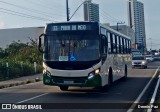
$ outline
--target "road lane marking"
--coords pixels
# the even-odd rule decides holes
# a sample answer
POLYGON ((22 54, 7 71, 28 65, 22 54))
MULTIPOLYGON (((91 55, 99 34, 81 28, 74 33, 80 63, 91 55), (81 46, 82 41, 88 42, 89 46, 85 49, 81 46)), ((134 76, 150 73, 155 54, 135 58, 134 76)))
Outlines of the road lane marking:
POLYGON ((38 98, 46 95, 50 93, 45 93, 40 95, 39 95, 25 100, 17 102, 16 104, 24 103, 25 102, 38 98))
POLYGON ((156 76, 159 69, 159 66, 156 71, 146 86, 137 98, 128 110, 127 112, 132 112, 134 110, 135 106, 135 104, 139 103, 140 100, 148 88, 152 81, 155 76, 156 76))
MULTIPOLYGON (((156 96, 160 82, 160 74, 158 80, 158 81, 154 91, 153 95, 151 99, 150 104, 153 104, 155 101, 156 96)), ((148 111, 146 112, 152 112, 152 109, 148 109, 148 111)))

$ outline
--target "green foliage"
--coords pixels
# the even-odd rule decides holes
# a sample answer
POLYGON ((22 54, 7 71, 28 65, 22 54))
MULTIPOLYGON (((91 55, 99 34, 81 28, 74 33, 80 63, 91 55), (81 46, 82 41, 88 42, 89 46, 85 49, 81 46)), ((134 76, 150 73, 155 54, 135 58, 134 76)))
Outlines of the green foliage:
POLYGON ((27 44, 17 42, 13 42, 4 50, 0 48, 0 58, 6 60, 11 61, 9 60, 16 61, 20 61, 28 63, 32 63, 37 62, 39 64, 43 63, 42 62, 42 53, 39 52, 36 45, 36 41, 32 40, 31 39, 31 43, 27 43, 27 44))
POLYGON ((4 58, 5 56, 6 58, 6 51, 1 48, 0 49, 0 59, 4 58))
MULTIPOLYGON (((19 77, 30 75, 31 75, 35 74, 34 65, 30 63, 24 63, 20 62, 10 61, 9 62, 4 60, 1 60, 0 63, 0 80, 10 79, 14 78, 19 77), (6 64, 7 62, 9 66, 7 68, 6 64)), ((42 71, 42 65, 37 65, 37 73, 41 73, 42 71)))
POLYGON ((37 73, 43 72, 42 71, 42 55, 38 50, 36 45, 36 41, 33 40, 33 39, 29 39, 32 41, 29 43, 28 43, 12 42, 4 51, 1 47, 0 50, 0 80, 5 79, 19 77, 23 76, 30 75, 34 74, 34 67, 33 63, 36 62, 37 64, 37 73), (7 69, 6 64, 7 62, 9 65, 9 67, 7 69))

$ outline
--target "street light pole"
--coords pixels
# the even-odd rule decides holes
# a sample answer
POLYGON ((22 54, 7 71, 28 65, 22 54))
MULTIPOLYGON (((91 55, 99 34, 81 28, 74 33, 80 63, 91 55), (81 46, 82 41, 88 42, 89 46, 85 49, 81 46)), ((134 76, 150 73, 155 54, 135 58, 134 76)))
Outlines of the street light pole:
POLYGON ((142 39, 142 51, 144 54, 144 46, 145 48, 144 43, 144 36, 142 39))
POLYGON ((151 47, 150 49, 152 52, 152 40, 153 39, 149 38, 151 43, 151 47))
POLYGON ((67 17, 67 21, 69 21, 69 11, 68 0, 66 0, 66 9, 67 17))
POLYGON ((73 19, 72 18, 79 9, 86 1, 85 1, 81 3, 75 11, 70 17, 69 20, 73 19))

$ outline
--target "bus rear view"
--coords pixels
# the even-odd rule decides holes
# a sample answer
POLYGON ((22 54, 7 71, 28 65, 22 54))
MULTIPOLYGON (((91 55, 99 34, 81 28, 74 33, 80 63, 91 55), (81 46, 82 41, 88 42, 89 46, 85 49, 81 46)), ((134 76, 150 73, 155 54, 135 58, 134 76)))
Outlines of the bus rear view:
POLYGON ((69 86, 88 87, 94 87, 101 86, 101 78, 99 74, 100 70, 99 68, 101 64, 100 63, 100 44, 99 27, 98 23, 94 22, 68 22, 66 23, 55 23, 47 24, 45 31, 45 34, 42 34, 39 38, 39 49, 44 53, 43 58, 44 58, 43 65, 43 82, 46 86, 47 85, 59 86, 61 90, 67 90, 69 86), (42 42, 41 38, 44 37, 44 47, 42 51, 41 47, 42 42))

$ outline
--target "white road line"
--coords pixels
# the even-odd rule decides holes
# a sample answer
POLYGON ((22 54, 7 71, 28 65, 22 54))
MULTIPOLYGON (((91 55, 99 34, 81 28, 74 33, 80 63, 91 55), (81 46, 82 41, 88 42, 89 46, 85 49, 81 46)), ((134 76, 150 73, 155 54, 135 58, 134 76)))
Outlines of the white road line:
MULTIPOLYGON (((160 76, 159 74, 159 78, 155 89, 151 100, 150 103, 151 104, 153 104, 155 102, 155 98, 157 93, 160 82, 160 76)), ((148 111, 146 112, 152 112, 152 109, 148 109, 148 111)))
POLYGON ((143 95, 146 91, 151 83, 153 79, 156 75, 159 69, 159 66, 156 71, 146 86, 137 98, 128 110, 127 112, 132 112, 134 110, 135 106, 135 104, 139 103, 139 102, 143 95))
POLYGON ((39 95, 25 100, 17 102, 16 104, 23 103, 34 99, 38 98, 42 96, 44 96, 50 93, 45 93, 40 95, 39 95))

